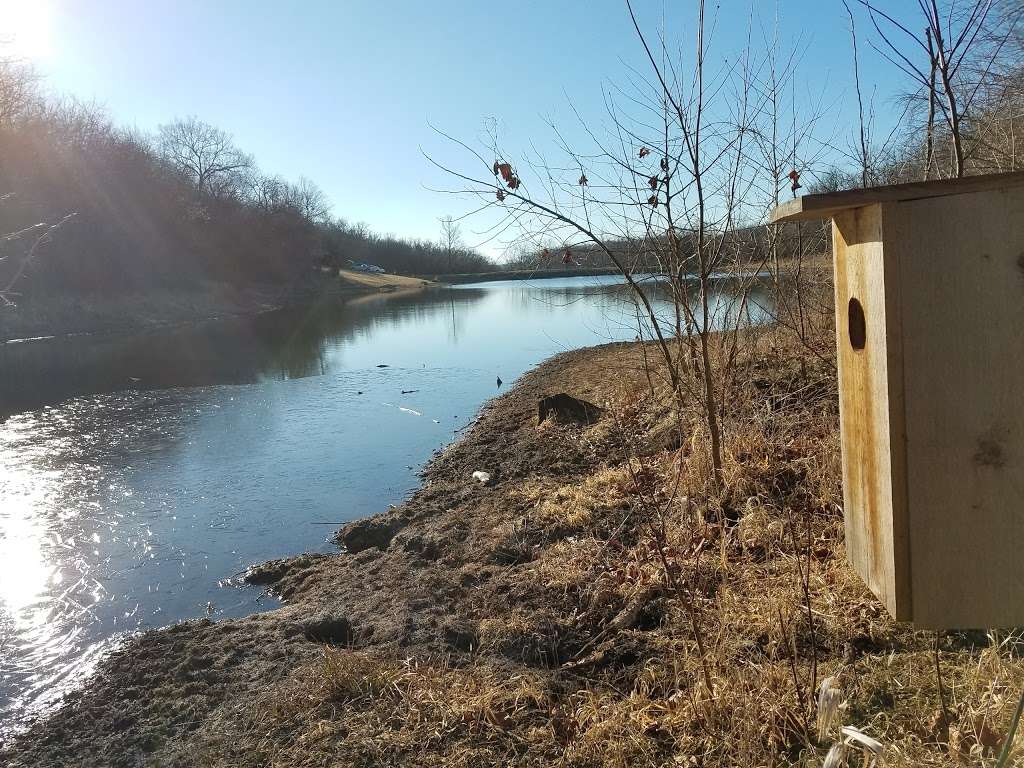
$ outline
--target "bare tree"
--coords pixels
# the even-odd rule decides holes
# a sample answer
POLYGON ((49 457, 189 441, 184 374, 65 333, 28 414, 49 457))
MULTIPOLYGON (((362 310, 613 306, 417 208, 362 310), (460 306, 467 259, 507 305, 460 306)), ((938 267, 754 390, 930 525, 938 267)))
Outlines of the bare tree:
POLYGON ((979 172, 1002 172, 1019 170, 1021 166, 1018 149, 1019 137, 1024 131, 1024 0, 1001 0, 995 20, 982 43, 988 53, 996 56, 992 65, 985 70, 975 69, 971 76, 978 83, 978 92, 966 132, 967 147, 966 152, 970 164, 979 172))
POLYGON ((257 208, 264 213, 271 213, 285 205, 288 198, 288 183, 279 176, 267 176, 263 174, 256 168, 252 168, 246 176, 245 186, 247 199, 257 208))
POLYGON ((880 42, 871 44, 882 56, 910 78, 928 106, 926 133, 926 178, 934 155, 936 108, 941 116, 948 134, 952 157, 950 175, 961 178, 967 171, 964 129, 978 94, 1013 32, 1008 26, 994 35, 996 45, 982 45, 994 37, 990 33, 993 20, 998 18, 998 0, 916 0, 923 27, 921 34, 912 30, 913 23, 900 20, 873 0, 857 0, 866 10, 880 42))
MULTIPOLYGON (((825 113, 825 91, 806 104, 797 101, 797 73, 803 54, 800 40, 785 43, 779 41, 777 18, 771 39, 765 39, 766 55, 763 69, 753 82, 764 101, 753 130, 752 160, 759 166, 756 186, 751 195, 765 216, 782 202, 784 196, 799 194, 802 171, 819 167, 830 144, 816 135, 825 113)), ((817 258, 824 250, 823 226, 799 223, 786 225, 768 223, 753 241, 754 252, 763 246, 763 254, 755 258, 758 268, 750 270, 754 276, 766 270, 771 274, 773 291, 771 313, 777 328, 783 333, 795 335, 798 341, 816 357, 831 360, 835 349, 830 333, 822 333, 823 318, 831 317, 831 286, 821 285, 825 282, 817 258)))
MULTIPOLYGON (((743 312, 734 313, 715 298, 723 275, 758 267, 751 260, 751 242, 742 235, 744 220, 754 216, 748 194, 765 164, 752 156, 757 117, 765 111, 766 96, 758 80, 766 62, 748 46, 734 62, 709 67, 707 56, 711 35, 704 2, 697 2, 693 27, 693 68, 684 74, 663 41, 652 48, 628 1, 626 6, 647 62, 646 73, 637 73, 621 102, 609 95, 607 105, 611 126, 607 135, 597 135, 584 118, 579 122, 594 146, 585 149, 567 143, 554 127, 565 160, 514 162, 493 137, 485 155, 449 136, 478 159, 481 172, 462 172, 437 164, 467 185, 459 191, 477 195, 483 207, 499 207, 504 215, 494 230, 513 229, 549 258, 554 249, 565 263, 574 263, 579 255, 597 252, 622 274, 635 296, 643 323, 641 333, 654 341, 680 412, 694 402, 702 405, 713 486, 722 488, 724 387, 732 356, 716 333, 742 323, 743 312), (660 274, 671 300, 667 305, 655 302, 649 285, 634 272, 652 270, 660 274)), ((736 306, 744 308, 751 280, 734 280, 738 292, 736 306)))
POLYGON ((855 18, 847 2, 843 0, 843 5, 849 18, 851 35, 855 90, 857 98, 858 110, 859 141, 857 149, 857 156, 859 163, 861 175, 861 187, 868 187, 871 164, 868 138, 871 127, 871 118, 865 116, 863 95, 860 78, 860 67, 857 35, 855 18))
POLYGON ((290 196, 293 204, 308 222, 315 223, 322 223, 329 217, 331 205, 326 195, 320 187, 306 177, 300 177, 298 184, 292 187, 290 196))
POLYGON ((444 250, 447 255, 447 266, 449 274, 453 272, 454 256, 462 249, 461 234, 461 229, 458 223, 450 216, 446 216, 439 219, 441 226, 440 247, 444 250))
POLYGON ((220 129, 189 116, 160 126, 158 130, 158 147, 163 158, 175 168, 189 178, 200 192, 211 195, 218 195, 234 187, 241 178, 241 173, 252 166, 252 159, 235 146, 230 135, 220 129))
POLYGON ((38 93, 39 76, 32 67, 20 59, 8 57, 0 57, 0 126, 9 127, 15 122, 38 109, 41 104, 38 93))

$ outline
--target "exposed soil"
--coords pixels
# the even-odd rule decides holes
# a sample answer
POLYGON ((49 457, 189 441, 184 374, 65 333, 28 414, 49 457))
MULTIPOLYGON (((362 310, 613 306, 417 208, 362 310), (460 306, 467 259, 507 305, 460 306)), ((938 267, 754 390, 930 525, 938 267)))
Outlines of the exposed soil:
POLYGON ((342 283, 362 288, 379 291, 418 290, 437 284, 425 279, 394 274, 361 272, 347 269, 339 269, 338 274, 342 283))

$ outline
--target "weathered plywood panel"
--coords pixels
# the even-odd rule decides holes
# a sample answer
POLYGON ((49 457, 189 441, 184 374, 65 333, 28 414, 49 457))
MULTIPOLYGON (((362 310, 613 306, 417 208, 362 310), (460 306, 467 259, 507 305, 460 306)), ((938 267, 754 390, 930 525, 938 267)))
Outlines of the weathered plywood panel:
POLYGON ((911 618, 911 606, 904 485, 903 395, 899 308, 898 270, 894 255, 882 245, 884 219, 888 220, 889 204, 877 204, 841 212, 835 217, 833 228, 835 269, 836 317, 846 540, 849 559, 863 579, 894 616, 902 620, 911 618), (850 310, 851 299, 860 302, 864 318, 862 334, 850 310))
POLYGON ((885 249, 898 262, 903 343, 908 504, 914 625, 942 628, 1017 626, 1024 624, 1024 312, 1024 189, 1014 188, 893 204, 884 224, 885 249))

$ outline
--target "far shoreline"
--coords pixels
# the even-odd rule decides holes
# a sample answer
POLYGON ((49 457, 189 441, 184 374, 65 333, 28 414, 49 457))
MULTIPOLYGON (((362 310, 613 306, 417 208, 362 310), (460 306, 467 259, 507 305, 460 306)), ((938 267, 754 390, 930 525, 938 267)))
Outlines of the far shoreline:
POLYGON ((288 285, 256 285, 240 286, 223 283, 210 282, 196 288, 150 294, 124 294, 113 297, 56 297, 51 300, 27 300, 22 304, 0 310, 0 347, 9 344, 31 343, 76 337, 140 333, 177 328, 210 321, 247 318, 293 306, 326 299, 346 300, 366 295, 404 293, 430 288, 426 281, 401 276, 383 275, 375 284, 366 284, 344 279, 315 278, 288 285))

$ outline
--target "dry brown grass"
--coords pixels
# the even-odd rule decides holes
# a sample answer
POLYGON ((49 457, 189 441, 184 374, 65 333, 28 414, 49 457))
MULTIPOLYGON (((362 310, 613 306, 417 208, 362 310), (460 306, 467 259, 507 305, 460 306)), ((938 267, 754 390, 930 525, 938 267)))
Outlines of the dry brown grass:
POLYGON ((579 483, 560 485, 552 488, 540 483, 531 483, 518 492, 526 503, 533 504, 533 518, 542 527, 553 527, 582 531, 593 525, 599 517, 611 511, 620 510, 628 503, 630 476, 627 470, 621 467, 609 467, 599 470, 579 483))
POLYGON ((557 747, 558 715, 543 675, 526 672, 511 674, 480 664, 458 669, 443 658, 427 661, 399 660, 391 656, 351 649, 325 648, 320 664, 301 669, 282 684, 271 688, 250 710, 251 732, 259 736, 236 749, 222 743, 210 742, 203 751, 202 765, 261 765, 299 767, 333 765, 388 766, 407 764, 424 765, 469 766, 506 764, 527 749, 553 759, 557 747))
MULTIPOLYGON (((643 457, 650 434, 663 431, 668 407, 664 392, 636 389, 608 398, 614 417, 589 430, 595 444, 625 444, 629 458, 576 485, 530 490, 540 519, 591 529, 541 548, 531 574, 547 588, 572 594, 579 606, 578 619, 601 637, 637 596, 661 601, 658 626, 644 628, 649 654, 641 674, 631 669, 632 689, 611 691, 588 688, 576 713, 578 741, 568 755, 595 754, 593 742, 610 743, 596 764, 662 764, 669 758, 705 765, 817 763, 829 745, 817 743, 813 728, 816 685, 830 673, 848 682, 843 723, 857 725, 887 745, 887 765, 938 765, 989 758, 1005 733, 1024 675, 1015 645, 965 645, 961 635, 949 635, 943 642, 942 665, 952 718, 948 733, 935 722, 940 709, 929 636, 895 624, 847 565, 842 543, 841 478, 835 386, 832 371, 814 364, 795 348, 775 346, 774 359, 751 374, 767 379, 737 392, 724 419, 726 437, 725 494, 712 495, 705 481, 709 468, 698 414, 689 414, 680 451, 643 457), (634 539, 624 546, 595 535, 595 513, 607 497, 618 514, 631 505, 634 539), (686 594, 671 591, 663 562, 650 553, 657 545, 656 528, 663 528, 662 544, 674 552, 668 563, 687 584, 686 594), (702 663, 690 635, 691 614, 696 614, 707 649, 702 663), (714 692, 697 685, 704 661, 713 669, 714 692), (616 493, 609 494, 606 480, 614 476, 616 493)), ((623 632, 606 632, 592 657, 623 639, 623 632)))

